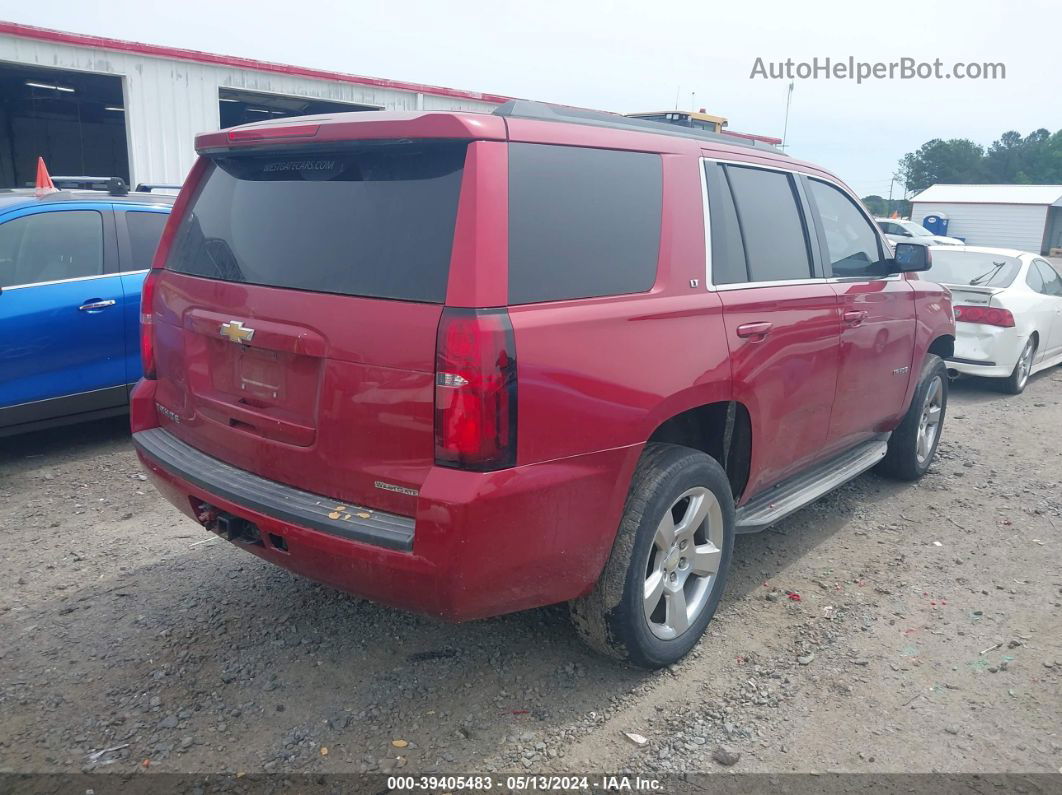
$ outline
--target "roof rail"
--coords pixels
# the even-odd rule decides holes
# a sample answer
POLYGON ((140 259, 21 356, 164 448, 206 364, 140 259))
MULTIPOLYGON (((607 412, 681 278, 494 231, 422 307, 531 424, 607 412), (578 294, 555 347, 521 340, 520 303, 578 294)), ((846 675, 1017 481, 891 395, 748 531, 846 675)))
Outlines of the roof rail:
POLYGON ((643 132, 703 140, 733 146, 754 148, 780 154, 784 152, 761 141, 729 136, 698 129, 682 127, 664 122, 658 122, 628 117, 618 114, 526 100, 512 100, 496 108, 491 114, 505 117, 580 124, 636 132, 643 132))
POLYGON ((126 195, 129 191, 128 186, 122 178, 114 176, 110 177, 102 176, 53 176, 52 181, 57 189, 104 190, 113 195, 126 195))
POLYGON ((144 192, 149 193, 155 190, 173 190, 180 191, 182 185, 159 184, 138 183, 135 188, 135 192, 144 192))

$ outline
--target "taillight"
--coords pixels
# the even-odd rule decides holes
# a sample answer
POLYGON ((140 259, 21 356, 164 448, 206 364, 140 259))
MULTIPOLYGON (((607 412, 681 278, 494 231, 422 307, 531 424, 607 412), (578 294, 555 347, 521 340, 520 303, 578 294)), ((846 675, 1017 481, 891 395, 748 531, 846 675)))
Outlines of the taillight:
POLYGON ((153 379, 157 377, 155 358, 153 304, 157 281, 161 273, 161 269, 153 268, 148 271, 141 288, 140 335, 141 360, 144 379, 153 379))
POLYGON ((960 305, 954 307, 955 318, 957 322, 975 323, 1003 327, 1015 327, 1015 322, 1012 313, 1006 309, 981 306, 974 306, 960 305))
POLYGON ((437 339, 435 398, 435 459, 437 465, 479 471, 489 471, 514 466, 516 458, 517 405, 517 380, 514 335, 507 311, 503 309, 484 310, 448 308, 442 312, 437 339))
POLYGON ((293 126, 264 127, 230 131, 227 138, 231 141, 256 140, 284 138, 314 137, 318 133, 319 125, 296 125, 293 126))
POLYGON ((189 204, 191 196, 201 183, 209 164, 208 159, 200 157, 193 166, 171 210, 152 261, 141 288, 140 333, 140 343, 143 378, 154 380, 157 376, 155 355, 154 322, 154 300, 157 283, 174 242, 181 221, 189 204))

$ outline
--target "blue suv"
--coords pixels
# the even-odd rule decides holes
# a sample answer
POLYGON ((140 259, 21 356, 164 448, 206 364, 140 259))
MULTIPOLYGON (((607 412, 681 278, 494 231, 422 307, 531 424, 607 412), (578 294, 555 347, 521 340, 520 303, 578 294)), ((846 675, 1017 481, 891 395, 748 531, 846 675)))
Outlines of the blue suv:
MULTIPOLYGON (((140 291, 175 197, 149 192, 128 193, 120 181, 108 180, 111 190, 62 190, 38 196, 34 190, 0 190, 0 436, 121 413, 127 410, 129 390, 141 376, 139 345, 140 291)), ((75 178, 74 185, 90 178, 75 178)))

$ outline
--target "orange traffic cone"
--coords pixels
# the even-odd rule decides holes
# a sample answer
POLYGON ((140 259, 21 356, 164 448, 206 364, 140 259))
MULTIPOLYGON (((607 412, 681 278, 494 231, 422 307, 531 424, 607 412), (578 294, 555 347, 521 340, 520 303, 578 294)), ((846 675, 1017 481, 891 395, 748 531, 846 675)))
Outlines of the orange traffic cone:
POLYGON ((36 180, 36 192, 38 196, 57 190, 47 170, 43 157, 38 157, 36 180))

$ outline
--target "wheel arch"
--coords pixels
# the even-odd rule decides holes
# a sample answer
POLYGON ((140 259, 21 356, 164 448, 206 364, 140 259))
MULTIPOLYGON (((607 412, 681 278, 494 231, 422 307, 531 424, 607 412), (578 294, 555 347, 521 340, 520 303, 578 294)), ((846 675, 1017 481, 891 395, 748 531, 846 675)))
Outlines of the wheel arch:
POLYGON ((718 462, 726 473, 735 501, 739 499, 749 479, 752 455, 753 425, 748 407, 741 402, 727 399, 689 406, 657 420, 657 424, 647 438, 647 443, 659 442, 680 445, 704 452, 718 462))
POLYGON ((951 334, 943 334, 934 338, 929 345, 927 349, 927 354, 934 354, 946 360, 954 356, 955 344, 955 336, 951 334))

